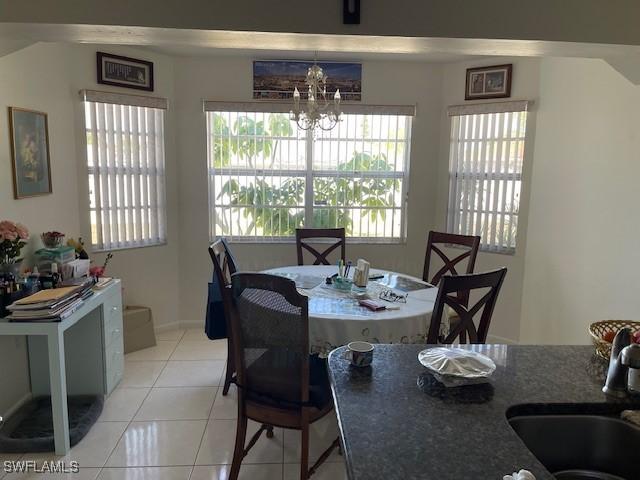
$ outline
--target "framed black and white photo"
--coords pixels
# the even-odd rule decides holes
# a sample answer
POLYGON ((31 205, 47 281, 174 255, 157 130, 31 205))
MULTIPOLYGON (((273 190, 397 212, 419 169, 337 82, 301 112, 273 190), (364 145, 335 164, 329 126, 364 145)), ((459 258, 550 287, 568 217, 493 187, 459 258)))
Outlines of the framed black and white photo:
POLYGON ((506 98, 511 96, 512 64, 500 65, 467 69, 466 76, 466 85, 465 100, 485 99, 496 98, 506 98))
POLYGON ((154 91, 153 63, 148 61, 101 52, 97 52, 97 83, 128 88, 150 91, 154 91))

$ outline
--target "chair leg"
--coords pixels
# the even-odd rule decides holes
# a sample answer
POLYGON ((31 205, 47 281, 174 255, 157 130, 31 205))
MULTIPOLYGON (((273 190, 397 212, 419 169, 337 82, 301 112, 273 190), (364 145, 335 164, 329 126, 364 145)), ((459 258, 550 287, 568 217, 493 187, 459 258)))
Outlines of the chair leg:
POLYGON ((273 426, 269 425, 266 430, 266 437, 270 439, 274 437, 274 435, 273 426))
POLYGON ((239 412, 234 453, 231 469, 230 471, 229 480, 237 480, 244 455, 244 449, 246 437, 247 425, 247 418, 239 412))
POLYGON ((341 449, 340 445, 339 438, 336 438, 328 448, 321 455, 313 466, 309 469, 308 474, 309 479, 317 470, 330 456, 333 451, 336 447, 341 455, 341 449))
POLYGON ((303 422, 301 433, 301 461, 300 480, 307 480, 309 477, 309 470, 308 466, 309 460, 309 426, 308 422, 303 422))
POLYGON ((227 395, 232 381, 233 375, 235 372, 235 367, 234 356, 232 350, 232 343, 231 338, 227 338, 227 344, 228 348, 226 369, 225 380, 222 393, 224 397, 227 395))

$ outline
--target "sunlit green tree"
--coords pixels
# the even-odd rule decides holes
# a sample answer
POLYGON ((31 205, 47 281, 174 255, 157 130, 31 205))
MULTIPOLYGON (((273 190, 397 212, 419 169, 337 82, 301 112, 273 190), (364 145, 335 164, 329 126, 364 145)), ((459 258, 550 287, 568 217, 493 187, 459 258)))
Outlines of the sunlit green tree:
MULTIPOLYGON (((366 178, 340 177, 340 172, 383 172, 393 170, 385 155, 354 151, 350 158, 338 164, 338 177, 316 177, 313 181, 314 210, 311 222, 314 227, 320 228, 345 227, 349 235, 354 228, 349 209, 353 207, 368 207, 361 210, 361 216, 385 221, 387 209, 393 207, 397 180, 386 178, 366 178)), ((278 187, 261 178, 243 186, 235 179, 229 179, 218 193, 218 199, 228 196, 231 206, 237 206, 248 225, 241 234, 250 235, 256 229, 268 236, 289 236, 295 234, 295 229, 305 224, 304 211, 297 207, 304 203, 305 185, 303 178, 288 178, 278 187)), ((285 114, 271 114, 266 121, 257 121, 241 115, 230 127, 223 116, 215 114, 213 118, 214 139, 213 146, 215 169, 230 166, 232 156, 246 160, 251 169, 257 165, 273 166, 278 154, 280 138, 293 137, 295 133, 290 121, 285 114)), ((225 218, 216 218, 223 232, 228 231, 225 218)), ((365 121, 363 129, 369 128, 365 121)))

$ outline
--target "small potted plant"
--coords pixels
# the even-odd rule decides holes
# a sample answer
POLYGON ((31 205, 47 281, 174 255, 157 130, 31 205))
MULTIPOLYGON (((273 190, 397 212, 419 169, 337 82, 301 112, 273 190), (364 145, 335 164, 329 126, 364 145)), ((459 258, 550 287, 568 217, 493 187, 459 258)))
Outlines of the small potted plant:
POLYGON ((0 273, 18 275, 20 268, 20 260, 18 260, 22 249, 26 244, 26 240, 30 237, 28 230, 24 225, 7 220, 0 221, 0 273))

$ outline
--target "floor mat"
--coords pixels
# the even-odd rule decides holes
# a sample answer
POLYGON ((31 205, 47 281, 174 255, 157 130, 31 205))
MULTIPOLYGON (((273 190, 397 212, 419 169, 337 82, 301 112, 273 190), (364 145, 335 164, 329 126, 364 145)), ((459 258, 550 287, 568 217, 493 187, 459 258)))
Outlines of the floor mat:
MULTIPOLYGON (((0 430, 0 452, 8 453, 52 452, 55 450, 54 446, 53 425, 51 405, 51 398, 48 396, 35 398, 25 404, 7 420, 0 430)), ((105 398, 101 395, 78 395, 76 396, 69 396, 67 401, 68 407, 70 446, 74 446, 85 436, 101 414, 105 398)))

